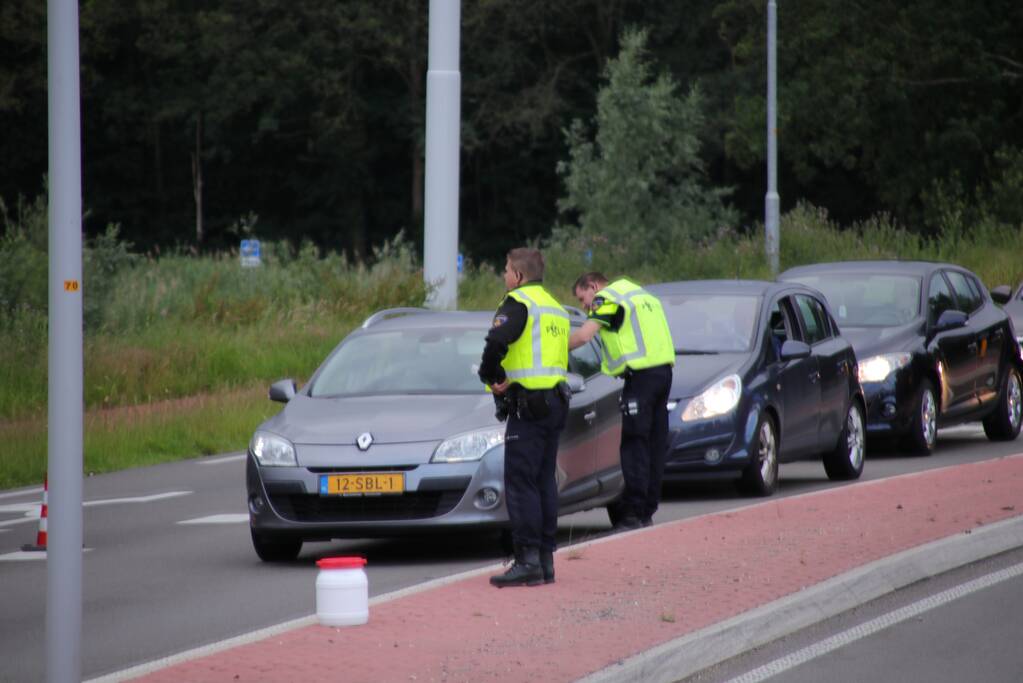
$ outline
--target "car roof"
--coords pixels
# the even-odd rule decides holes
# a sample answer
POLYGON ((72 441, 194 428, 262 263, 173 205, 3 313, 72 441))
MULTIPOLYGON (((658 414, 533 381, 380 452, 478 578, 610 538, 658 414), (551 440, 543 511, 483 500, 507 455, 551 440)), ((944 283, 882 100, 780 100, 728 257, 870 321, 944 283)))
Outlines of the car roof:
POLYGON ((731 280, 698 280, 666 282, 652 284, 646 287, 649 292, 659 295, 686 294, 725 294, 759 296, 769 296, 783 290, 797 289, 812 292, 815 291, 802 285, 787 282, 783 283, 759 280, 750 280, 735 279, 731 280))
MULTIPOLYGON (((402 330, 448 328, 484 329, 491 327, 494 315, 494 311, 438 311, 426 309, 400 309, 385 309, 370 316, 356 331, 361 333, 394 330, 402 330)), ((571 323, 577 324, 585 320, 585 316, 575 308, 568 308, 571 323)))
POLYGON ((886 273, 925 276, 938 269, 953 269, 968 272, 964 267, 953 264, 942 262, 910 260, 853 260, 821 263, 798 266, 788 269, 779 275, 779 279, 808 274, 815 274, 823 272, 832 273, 842 272, 847 273, 886 273))

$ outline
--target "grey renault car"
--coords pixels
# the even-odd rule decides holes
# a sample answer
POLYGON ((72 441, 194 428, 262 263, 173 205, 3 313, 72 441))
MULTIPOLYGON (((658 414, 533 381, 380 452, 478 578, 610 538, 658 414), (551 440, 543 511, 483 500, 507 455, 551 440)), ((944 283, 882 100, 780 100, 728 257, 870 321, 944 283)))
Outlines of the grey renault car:
MULTIPOLYGON (((264 561, 287 561, 297 557, 305 541, 415 534, 430 531, 501 529, 507 526, 503 476, 503 424, 496 419, 494 401, 476 375, 492 314, 484 312, 439 312, 416 309, 391 309, 375 313, 336 347, 299 391, 292 380, 282 380, 270 386, 269 399, 285 403, 283 410, 257 427, 248 449, 246 478, 251 537, 256 554, 264 561)), ((620 495, 623 485, 618 452, 621 424, 618 402, 620 383, 601 374, 597 341, 571 352, 569 382, 573 391, 568 419, 559 447, 557 474, 561 515, 609 504, 620 495)), ((586 320, 577 310, 572 312, 573 328, 586 320)))

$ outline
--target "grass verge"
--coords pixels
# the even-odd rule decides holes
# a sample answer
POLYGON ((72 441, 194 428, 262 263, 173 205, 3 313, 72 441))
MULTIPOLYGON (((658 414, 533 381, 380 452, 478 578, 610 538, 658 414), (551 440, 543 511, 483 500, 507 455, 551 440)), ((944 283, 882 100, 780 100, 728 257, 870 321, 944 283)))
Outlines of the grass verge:
MULTIPOLYGON (((260 384, 213 394, 206 394, 136 406, 91 410, 86 413, 84 427, 84 474, 90 475, 187 458, 244 449, 258 423, 277 412, 281 406, 266 400, 266 385, 260 384)), ((29 418, 0 422, 0 489, 41 483, 47 469, 47 424, 45 418, 29 418)))

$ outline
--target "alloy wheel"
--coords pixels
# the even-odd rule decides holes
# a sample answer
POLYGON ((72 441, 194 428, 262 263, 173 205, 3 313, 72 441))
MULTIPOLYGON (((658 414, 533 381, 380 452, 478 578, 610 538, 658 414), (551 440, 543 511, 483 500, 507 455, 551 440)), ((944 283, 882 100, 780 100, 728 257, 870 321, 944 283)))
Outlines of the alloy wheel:
POLYGON ((1016 430, 1019 425, 1023 408, 1023 399, 1021 399, 1021 386, 1019 374, 1011 370, 1007 388, 1008 393, 1007 402, 1008 419, 1011 429, 1016 430))
POLYGON ((865 449, 864 427, 860 411, 854 403, 850 407, 847 419, 846 429, 847 433, 846 444, 849 461, 853 468, 857 470, 861 468, 864 457, 865 449))
POLYGON ((936 431, 936 421, 937 413, 935 401, 933 394, 930 390, 925 390, 921 399, 921 421, 922 437, 928 448, 933 447, 935 441, 936 431))
POLYGON ((760 428, 758 456, 760 461, 760 472, 762 481, 770 487, 776 475, 776 468, 777 452, 776 441, 770 421, 765 419, 760 428))

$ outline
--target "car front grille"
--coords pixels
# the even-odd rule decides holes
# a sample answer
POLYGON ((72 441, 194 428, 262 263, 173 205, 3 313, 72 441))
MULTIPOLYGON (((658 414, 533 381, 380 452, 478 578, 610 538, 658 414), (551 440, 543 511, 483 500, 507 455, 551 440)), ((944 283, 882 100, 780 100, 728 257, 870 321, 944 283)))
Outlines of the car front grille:
POLYGON ((464 495, 465 489, 441 491, 413 492, 396 495, 350 497, 326 496, 292 493, 280 494, 270 493, 270 504, 280 516, 290 521, 314 523, 323 522, 355 522, 394 521, 431 518, 445 514, 453 509, 464 495))

